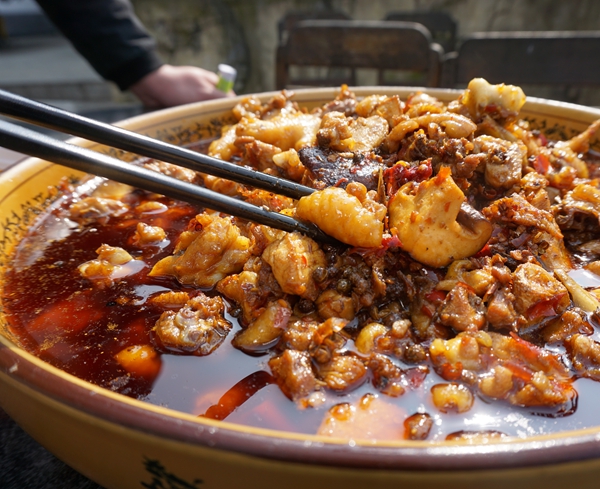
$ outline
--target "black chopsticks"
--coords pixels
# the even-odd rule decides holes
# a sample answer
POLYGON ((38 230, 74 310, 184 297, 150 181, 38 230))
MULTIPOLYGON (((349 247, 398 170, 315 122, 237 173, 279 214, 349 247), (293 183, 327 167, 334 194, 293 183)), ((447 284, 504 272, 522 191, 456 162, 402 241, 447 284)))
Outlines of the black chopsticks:
POLYGON ((195 185, 184 182, 157 172, 110 157, 85 148, 70 144, 21 126, 0 120, 0 146, 19 152, 78 170, 107 178, 164 195, 176 199, 192 203, 289 232, 298 231, 322 243, 340 244, 337 240, 324 233, 317 227, 310 223, 301 222, 285 215, 269 211, 241 200, 229 197, 195 185))
POLYGON ((199 153, 108 124, 82 116, 2 90, 0 90, 0 113, 40 126, 66 133, 140 155, 181 166, 192 170, 235 181, 242 184, 258 188, 297 199, 313 192, 314 189, 286 180, 199 153))

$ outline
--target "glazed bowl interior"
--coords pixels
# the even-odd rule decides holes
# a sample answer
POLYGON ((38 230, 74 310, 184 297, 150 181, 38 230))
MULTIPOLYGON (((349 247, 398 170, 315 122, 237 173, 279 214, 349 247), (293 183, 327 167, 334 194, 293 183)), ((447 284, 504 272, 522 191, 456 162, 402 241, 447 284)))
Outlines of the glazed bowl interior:
MULTIPOLYGON (((14 336, 0 306, 0 384, 20 391, 24 397, 0 398, 0 405, 28 431, 44 442, 46 434, 34 417, 36 411, 23 408, 23 403, 42 397, 53 403, 65 405, 73 416, 83 414, 164 440, 164 444, 179 443, 265 459, 327 467, 382 470, 443 471, 501 470, 590 460, 600 457, 600 426, 593 428, 476 445, 456 441, 430 442, 410 441, 380 442, 338 439, 262 429, 198 417, 123 396, 80 380, 45 363, 19 347, 18 339, 14 336)), ((83 175, 78 172, 34 158, 29 158, 0 174, 0 220, 2 228, 0 243, 0 273, 9 268, 15 247, 40 214, 53 200, 57 186, 63 177, 78 181, 83 175)), ((238 98, 189 105, 139 116, 119 123, 123 127, 179 145, 187 145, 217 136, 222 126, 234 122, 231 110, 238 98)), ((529 98, 520 115, 552 139, 567 139, 582 131, 600 116, 600 110, 529 98)), ((336 97, 338 88, 296 90, 295 101, 311 109, 336 97)), ((358 97, 370 94, 398 94, 403 100, 416 90, 409 88, 360 87, 352 89, 358 97)), ((136 158, 117 150, 76 138, 73 143, 128 160, 136 158)), ((460 91, 425 89, 445 103, 457 98, 460 91)), ((54 449, 67 460, 73 454, 63 446, 54 449)), ((86 474, 85 462, 72 462, 86 474)), ((275 93, 259 94, 263 101, 270 99, 275 93)))

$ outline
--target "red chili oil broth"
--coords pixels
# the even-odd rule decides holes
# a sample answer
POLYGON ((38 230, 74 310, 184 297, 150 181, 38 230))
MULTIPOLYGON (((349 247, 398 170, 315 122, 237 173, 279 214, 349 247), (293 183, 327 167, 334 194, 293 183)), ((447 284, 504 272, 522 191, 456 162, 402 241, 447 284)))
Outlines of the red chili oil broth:
MULTIPOLYGON (((329 392, 322 407, 300 409, 282 393, 269 377, 268 356, 250 356, 234 348, 230 341, 240 328, 235 318, 227 316, 234 326, 227 339, 216 351, 204 357, 161 352, 161 371, 155 379, 149 379, 128 374, 113 357, 127 346, 153 344, 152 328, 162 311, 146 300, 153 295, 170 290, 196 293, 196 289, 183 286, 174 279, 147 275, 155 262, 172 253, 176 238, 200 209, 164 198, 159 199, 168 206, 168 211, 159 214, 137 215, 133 211, 122 216, 80 227, 68 222, 66 211, 70 202, 68 195, 56 205, 21 243, 16 251, 13 268, 6 272, 3 305, 12 331, 20 340, 24 348, 51 364, 89 382, 137 399, 189 413, 257 427, 315 434, 328 409, 337 403, 356 402, 367 393, 378 393, 368 381, 351 393, 341 396, 329 392), (123 248, 145 263, 136 274, 128 276, 105 288, 94 286, 78 272, 77 267, 83 262, 97 258, 96 250, 103 244, 123 248), (147 246, 139 249, 131 244, 138 221, 163 227, 168 232, 169 244, 162 248, 147 246)), ((407 388, 407 393, 397 399, 377 394, 387 402, 397 405, 406 417, 418 412, 428 412, 435 420, 428 440, 443 440, 448 434, 462 431, 497 430, 511 436, 525 436, 595 426, 597 421, 596 407, 600 401, 600 384, 585 379, 576 381, 575 387, 579 393, 577 410, 563 417, 541 411, 533 415, 527 410, 477 398, 472 409, 461 415, 439 413, 429 400, 432 385, 445 381, 431 370, 421 387, 407 388)), ((132 208, 146 197, 145 192, 137 191, 132 194, 132 208)))

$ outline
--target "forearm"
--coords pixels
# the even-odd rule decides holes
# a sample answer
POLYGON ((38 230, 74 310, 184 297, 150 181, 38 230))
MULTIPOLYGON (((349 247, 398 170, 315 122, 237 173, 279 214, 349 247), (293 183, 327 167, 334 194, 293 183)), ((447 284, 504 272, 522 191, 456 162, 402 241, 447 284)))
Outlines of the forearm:
POLYGON ((136 16, 129 1, 125 0, 35 0, 57 27, 82 55, 103 78, 115 82, 123 91, 163 64, 156 51, 155 41, 149 34, 136 16))

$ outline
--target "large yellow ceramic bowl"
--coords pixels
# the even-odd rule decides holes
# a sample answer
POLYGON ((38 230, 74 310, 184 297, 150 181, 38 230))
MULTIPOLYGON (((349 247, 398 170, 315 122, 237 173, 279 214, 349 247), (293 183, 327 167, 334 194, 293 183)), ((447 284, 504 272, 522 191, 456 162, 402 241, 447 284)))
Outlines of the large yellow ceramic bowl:
MULTIPOLYGON (((128 398, 80 380, 47 364, 20 348, 0 311, 0 405, 9 415, 41 444, 72 467, 107 488, 159 488, 244 489, 343 488, 444 489, 472 487, 512 489, 584 487, 596 488, 600 479, 600 416, 596 428, 481 445, 453 442, 428 442, 406 441, 378 443, 338 441, 320 437, 265 430, 197 417, 128 398)), ((10 267, 13 248, 39 213, 52 200, 52 188, 65 175, 78 175, 73 171, 32 157, 0 174, 0 268, 10 267)), ((214 134, 221 124, 231 119, 230 111, 237 100, 229 99, 190 105, 140 116, 120 123, 123 127, 178 144, 187 144, 214 134)), ((566 138, 584 129, 600 116, 599 110, 540 100, 529 100, 521 114, 552 137, 566 138)), ((315 106, 336 96, 339 89, 297 90, 296 101, 307 106, 315 106)), ((374 93, 398 94, 405 99, 414 89, 365 87, 353 90, 359 96, 374 93)), ((457 92, 431 89, 430 93, 447 102, 457 97, 457 92)), ((107 152, 115 152, 95 144, 75 139, 76 144, 107 152)), ((274 94, 260 95, 265 101, 274 94)))

